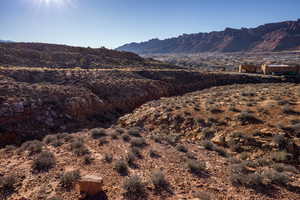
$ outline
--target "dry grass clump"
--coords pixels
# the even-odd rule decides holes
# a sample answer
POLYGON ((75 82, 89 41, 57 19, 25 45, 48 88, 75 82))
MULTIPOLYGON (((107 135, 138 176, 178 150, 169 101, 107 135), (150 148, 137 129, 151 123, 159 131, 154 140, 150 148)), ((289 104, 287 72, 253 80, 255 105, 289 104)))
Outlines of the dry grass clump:
POLYGON ((103 161, 107 163, 111 163, 113 159, 113 155, 109 153, 105 153, 103 157, 103 161))
POLYGON ((177 146, 175 147, 177 151, 186 153, 187 151, 188 153, 188 149, 183 145, 181 144, 177 144, 179 145, 175 145, 177 146))
POLYGON ((202 162, 192 159, 187 159, 186 162, 187 167, 190 172, 194 174, 200 174, 206 170, 206 166, 204 162, 202 162))
POLYGON ((129 135, 122 135, 122 137, 123 141, 128 142, 130 142, 131 139, 129 135))
POLYGON ((237 118, 241 123, 242 125, 249 124, 255 124, 262 123, 262 120, 261 120, 255 116, 251 113, 250 113, 247 111, 242 111, 237 117, 237 118))
POLYGON ((41 142, 37 140, 32 140, 34 141, 29 141, 22 144, 18 151, 19 153, 24 151, 28 151, 30 156, 31 155, 32 155, 42 152, 44 144, 41 142))
POLYGON ((84 142, 82 138, 74 138, 71 143, 71 145, 70 143, 71 149, 75 155, 80 156, 86 155, 90 153, 86 146, 85 146, 84 142))
POLYGON ((8 195, 12 194, 15 190, 15 186, 17 182, 17 178, 13 175, 9 175, 11 176, 6 176, 0 177, 0 198, 5 197, 8 195))
POLYGON ((145 184, 142 182, 140 177, 135 175, 128 178, 124 181, 123 188, 126 191, 125 196, 129 199, 137 199, 142 198, 146 196, 145 184))
POLYGON ((168 188, 168 181, 166 180, 164 175, 162 171, 157 169, 155 170, 153 170, 151 174, 151 181, 153 184, 156 190, 159 190, 168 188))
POLYGON ((128 130, 128 134, 135 137, 141 137, 140 130, 137 128, 132 128, 128 130))
POLYGON ((130 146, 136 147, 140 147, 141 148, 147 145, 146 140, 143 138, 133 138, 130 143, 132 145, 130 146))
POLYGON ((60 182, 61 186, 67 189, 71 189, 76 181, 77 181, 81 178, 79 170, 76 170, 74 171, 65 172, 65 173, 61 175, 60 180, 60 182))
POLYGON ((106 130, 102 128, 94 128, 96 129, 92 129, 91 132, 91 137, 94 139, 100 139, 98 138, 105 137, 107 135, 106 130))
POLYGON ((37 156, 33 162, 32 167, 33 170, 40 172, 47 171, 52 168, 56 165, 56 161, 55 157, 53 153, 47 151, 43 151, 37 156))
POLYGON ((114 169, 121 175, 127 175, 128 173, 128 167, 125 161, 123 160, 117 160, 114 165, 114 169))

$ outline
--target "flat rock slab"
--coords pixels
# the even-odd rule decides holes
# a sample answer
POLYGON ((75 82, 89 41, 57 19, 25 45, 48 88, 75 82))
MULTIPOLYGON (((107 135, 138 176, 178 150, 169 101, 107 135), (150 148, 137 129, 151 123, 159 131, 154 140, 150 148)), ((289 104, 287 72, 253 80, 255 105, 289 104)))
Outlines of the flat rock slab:
POLYGON ((91 175, 87 175, 82 177, 81 178, 76 184, 76 190, 81 194, 83 194, 91 196, 96 195, 102 192, 103 192, 103 181, 102 177, 91 175))

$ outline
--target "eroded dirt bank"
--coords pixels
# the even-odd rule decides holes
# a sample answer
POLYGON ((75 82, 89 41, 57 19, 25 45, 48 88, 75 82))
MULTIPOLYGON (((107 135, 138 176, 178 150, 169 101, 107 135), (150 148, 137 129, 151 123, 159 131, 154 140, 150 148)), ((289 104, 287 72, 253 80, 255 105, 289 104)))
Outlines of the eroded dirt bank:
POLYGON ((77 129, 88 128, 96 126, 109 126, 120 116, 131 111, 146 102, 164 97, 179 95, 213 86, 230 84, 247 83, 259 83, 282 82, 280 78, 267 76, 226 73, 206 73, 186 71, 164 70, 133 70, 129 71, 123 70, 61 70, 27 69, 1 69, 0 74, 0 145, 4 145, 12 143, 18 143, 29 139, 40 138, 50 133, 70 131, 77 129))

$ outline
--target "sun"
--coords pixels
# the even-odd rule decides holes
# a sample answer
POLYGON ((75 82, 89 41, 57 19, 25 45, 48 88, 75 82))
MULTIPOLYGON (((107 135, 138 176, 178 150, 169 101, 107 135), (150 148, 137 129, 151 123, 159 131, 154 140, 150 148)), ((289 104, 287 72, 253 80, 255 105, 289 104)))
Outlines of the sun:
POLYGON ((70 4, 72 0, 33 0, 39 3, 40 4, 52 5, 56 5, 61 6, 68 5, 70 4))

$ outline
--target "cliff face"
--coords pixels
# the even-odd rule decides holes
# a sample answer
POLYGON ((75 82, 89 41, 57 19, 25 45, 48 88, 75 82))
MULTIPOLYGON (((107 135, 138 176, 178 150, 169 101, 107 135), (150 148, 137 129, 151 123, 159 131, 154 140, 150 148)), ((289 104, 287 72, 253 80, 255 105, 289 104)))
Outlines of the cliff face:
POLYGON ((237 29, 227 28, 223 31, 216 31, 208 33, 185 34, 176 38, 172 38, 163 40, 153 39, 146 42, 126 44, 116 49, 119 50, 128 51, 140 54, 159 53, 188 53, 211 52, 227 52, 250 51, 271 51, 294 50, 300 50, 300 20, 296 21, 289 21, 262 25, 255 28, 247 28, 237 29))
POLYGON ((207 73, 169 70, 139 71, 105 70, 70 70, 6 69, 1 69, 0 74, 0 146, 11 143, 18 143, 29 139, 40 138, 50 133, 70 131, 83 128, 89 128, 97 126, 109 126, 120 116, 133 110, 144 103, 148 101, 175 95, 181 95, 185 93, 217 85, 241 83, 278 82, 278 79, 259 76, 237 74, 207 73))

